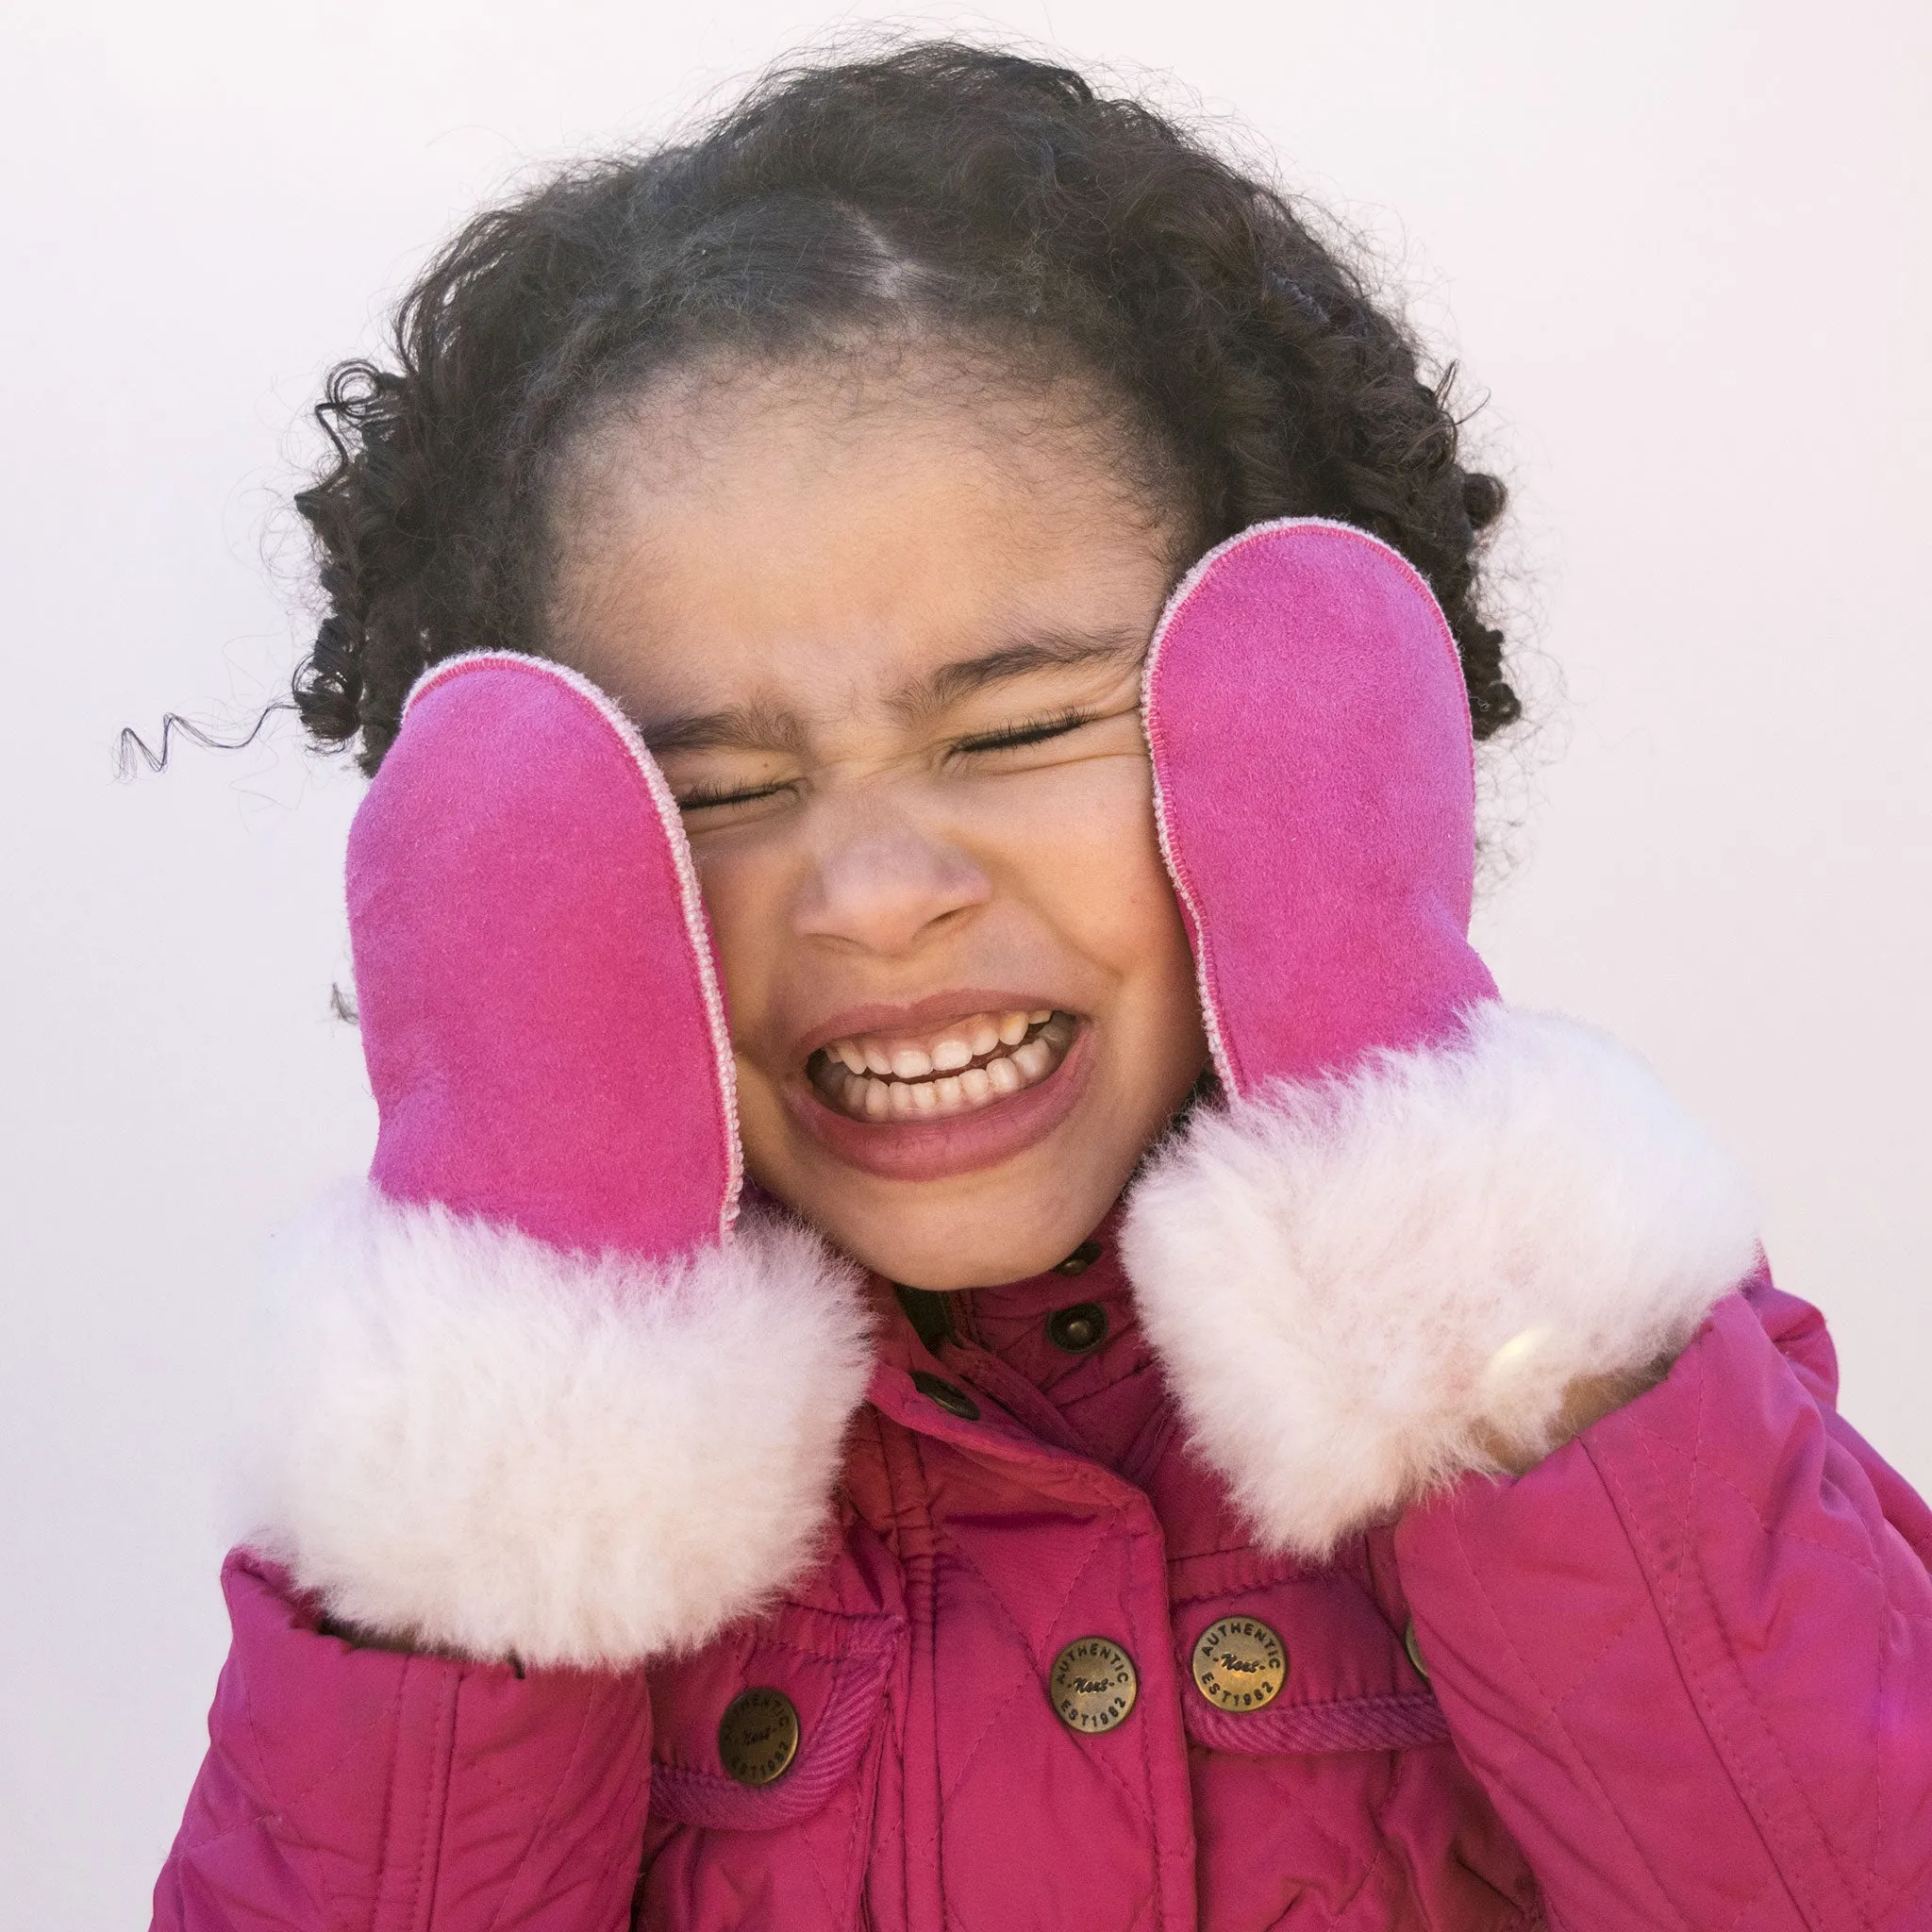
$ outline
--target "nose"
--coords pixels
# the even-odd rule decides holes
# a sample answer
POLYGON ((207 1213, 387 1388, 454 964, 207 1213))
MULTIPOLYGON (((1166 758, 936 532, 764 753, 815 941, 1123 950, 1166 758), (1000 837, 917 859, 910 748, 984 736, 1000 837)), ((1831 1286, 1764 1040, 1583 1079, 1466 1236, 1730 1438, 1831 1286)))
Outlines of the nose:
POLYGON ((991 898, 991 881, 980 865, 957 843, 906 817, 874 807, 844 813, 820 828, 814 863, 795 903, 794 928, 801 937, 832 941, 883 957, 904 957, 940 928, 991 898))

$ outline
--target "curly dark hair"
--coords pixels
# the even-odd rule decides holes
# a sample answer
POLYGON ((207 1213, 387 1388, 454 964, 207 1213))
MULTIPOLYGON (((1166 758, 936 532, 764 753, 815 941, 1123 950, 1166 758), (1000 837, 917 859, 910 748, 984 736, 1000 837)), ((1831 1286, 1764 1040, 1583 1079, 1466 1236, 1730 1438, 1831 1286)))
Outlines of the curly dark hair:
POLYGON ((317 411, 334 458, 295 502, 317 541, 326 613, 294 683, 295 705, 318 741, 351 743, 372 772, 394 737, 405 694, 426 665, 458 649, 543 650, 548 494, 561 452, 589 417, 661 369, 724 349, 787 356, 895 326, 1061 359, 1095 377, 1156 438, 1174 517, 1202 550, 1256 520, 1313 513, 1357 525, 1401 549, 1434 587, 1459 646, 1476 737, 1489 738, 1521 711, 1478 594, 1482 541, 1506 502, 1499 479, 1461 466, 1446 381, 1426 381, 1417 345, 1291 202, 1140 101, 1103 96, 1073 70, 949 42, 923 42, 866 58, 792 68, 769 77, 696 140, 577 167, 470 222, 430 263, 397 312, 392 367, 358 358, 334 370, 317 411))

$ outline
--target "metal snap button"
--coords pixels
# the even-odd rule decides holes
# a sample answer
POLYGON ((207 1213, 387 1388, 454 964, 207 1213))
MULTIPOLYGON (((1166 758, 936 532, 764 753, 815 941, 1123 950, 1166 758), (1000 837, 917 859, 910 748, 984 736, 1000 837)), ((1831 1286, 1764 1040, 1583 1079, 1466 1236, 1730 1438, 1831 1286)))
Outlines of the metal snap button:
POLYGON ((725 1771, 741 1785, 756 1788, 774 1782, 792 1766, 802 1734, 795 1707, 780 1690, 757 1686, 741 1692, 728 1705, 719 1724, 718 1751, 725 1771))
POLYGON ((1418 1639, 1415 1624, 1412 1619, 1407 1623, 1404 1635, 1404 1646, 1409 1660, 1417 1672, 1426 1683, 1430 1680, 1430 1671, 1424 1659, 1418 1639))
POLYGON ((978 1420, 980 1412, 977 1404, 965 1391, 941 1377, 923 1371, 912 1371, 911 1379, 916 1389, 943 1409, 959 1419, 971 1422, 978 1420))
POLYGON ((1055 1267, 1055 1272, 1066 1276, 1075 1276, 1085 1272, 1104 1253, 1101 1242, 1090 1240, 1081 1243, 1064 1259, 1055 1267))
POLYGON ((1193 1680, 1201 1695, 1219 1709, 1235 1712, 1253 1711, 1272 1703, 1283 1687, 1287 1673, 1287 1657, 1284 1645, 1274 1629, 1257 1619, 1234 1616, 1218 1621, 1204 1631, 1193 1648, 1191 1663, 1193 1680))
POLYGON ((1120 1725, 1131 1712, 1138 1693, 1138 1676, 1129 1656, 1118 1643, 1101 1637, 1090 1637, 1075 1641, 1060 1652, 1048 1677, 1051 1701, 1061 1722, 1071 1730, 1084 1734, 1105 1733, 1120 1725))
POLYGON ((1087 1303, 1071 1306, 1053 1313, 1047 1324, 1048 1337, 1055 1346, 1069 1354, 1085 1354, 1100 1346, 1106 1341, 1108 1325, 1106 1311, 1099 1304, 1087 1303))

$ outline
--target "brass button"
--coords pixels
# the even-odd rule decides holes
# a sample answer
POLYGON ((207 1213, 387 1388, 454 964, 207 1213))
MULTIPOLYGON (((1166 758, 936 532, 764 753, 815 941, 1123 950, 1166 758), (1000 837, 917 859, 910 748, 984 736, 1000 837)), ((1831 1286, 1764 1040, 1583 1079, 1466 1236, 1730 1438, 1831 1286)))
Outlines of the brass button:
POLYGON ((802 1732, 794 1705, 781 1690, 758 1686, 741 1692, 727 1707, 718 1728, 718 1749, 724 1769, 740 1784, 755 1788, 769 1785, 783 1775, 794 1761, 802 1732))
POLYGON ((980 1411, 973 1398, 955 1385, 938 1376, 923 1371, 913 1371, 910 1376, 915 1388, 941 1407, 959 1419, 971 1422, 978 1419, 980 1411))
POLYGON ((1080 1639, 1060 1651, 1048 1678, 1051 1697, 1056 1712, 1070 1730, 1087 1734, 1104 1733, 1117 1727, 1131 1713, 1138 1692, 1138 1678, 1132 1660, 1120 1645, 1101 1636, 1080 1639))
POLYGON ((1055 1272, 1066 1276, 1075 1276, 1085 1272, 1103 1253, 1102 1243, 1090 1240, 1081 1243, 1072 1254, 1056 1266, 1055 1272))
POLYGON ((1407 1623, 1404 1635, 1404 1647, 1412 1665, 1425 1682, 1430 1681, 1430 1671, 1424 1659, 1418 1639, 1415 1624, 1412 1619, 1407 1623))
POLYGON ((1274 1628, 1254 1618, 1227 1617, 1208 1626, 1194 1645, 1191 1662, 1193 1680, 1202 1696, 1224 1711, 1239 1712, 1256 1710, 1273 1702, 1283 1687, 1287 1673, 1287 1656, 1281 1641, 1274 1628))
POLYGON ((1071 1354, 1085 1354, 1100 1346, 1106 1340, 1108 1326, 1106 1311, 1099 1304, 1076 1304, 1061 1309, 1050 1317, 1047 1325, 1048 1338, 1058 1349, 1071 1354))

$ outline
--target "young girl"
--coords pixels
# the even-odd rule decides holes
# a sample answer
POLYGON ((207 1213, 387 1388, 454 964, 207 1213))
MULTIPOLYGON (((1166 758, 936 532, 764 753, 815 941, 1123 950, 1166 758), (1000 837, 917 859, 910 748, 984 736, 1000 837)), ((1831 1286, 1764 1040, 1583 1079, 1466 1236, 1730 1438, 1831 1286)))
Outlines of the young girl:
POLYGON ((1578 1025, 1505 1008, 1465 939, 1473 855, 1471 747, 1517 715, 1477 577, 1502 489, 1458 465, 1456 425, 1403 334, 1280 198, 1147 110, 1026 60, 933 44, 780 78, 692 143, 579 170, 469 225, 406 302, 393 367, 345 366, 321 408, 337 460, 305 496, 330 609, 296 691, 308 726, 375 774, 348 854, 358 1000, 381 1125, 372 1176, 288 1241, 288 1378, 274 1392, 260 1533, 226 1569, 234 1635, 205 1766, 156 1896, 158 1926, 436 1932, 893 1928, 1904 1928, 1932 1922, 1932 1517, 1835 1413, 1832 1351, 1818 1315, 1772 1288, 1737 1175, 1625 1053, 1578 1025))

